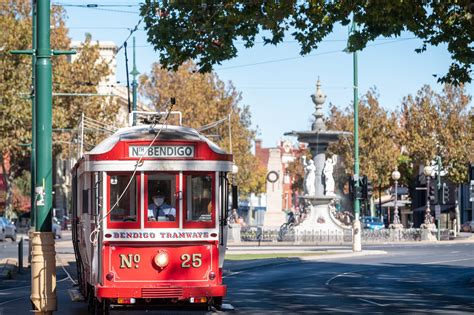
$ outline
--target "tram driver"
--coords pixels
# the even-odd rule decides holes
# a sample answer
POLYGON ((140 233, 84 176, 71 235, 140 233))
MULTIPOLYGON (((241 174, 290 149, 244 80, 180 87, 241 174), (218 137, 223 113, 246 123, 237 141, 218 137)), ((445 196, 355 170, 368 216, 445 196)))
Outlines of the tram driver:
POLYGON ((175 221, 176 213, 176 209, 169 204, 165 202, 165 198, 166 194, 162 191, 158 189, 152 198, 153 202, 149 204, 148 209, 148 221, 175 221))

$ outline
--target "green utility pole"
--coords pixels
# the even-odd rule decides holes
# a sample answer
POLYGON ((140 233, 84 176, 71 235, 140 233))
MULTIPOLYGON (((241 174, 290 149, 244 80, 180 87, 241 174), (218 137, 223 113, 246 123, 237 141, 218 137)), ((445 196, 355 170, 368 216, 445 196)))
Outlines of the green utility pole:
POLYGON ((31 251, 31 301, 35 314, 50 314, 57 309, 56 294, 56 270, 54 240, 52 229, 52 91, 52 76, 51 55, 74 54, 74 51, 52 51, 50 47, 50 0, 32 0, 33 12, 32 18, 33 22, 32 31, 33 35, 32 50, 14 50, 9 53, 16 54, 32 54, 34 68, 33 73, 34 84, 33 97, 34 102, 33 111, 32 160, 34 187, 34 198, 31 209, 37 209, 34 218, 35 232, 30 233, 31 251))
POLYGON ((35 185, 37 214, 36 217, 36 232, 52 232, 52 118, 52 72, 51 59, 50 36, 50 0, 38 0, 37 15, 37 36, 36 71, 35 90, 36 96, 36 126, 37 146, 36 150, 37 156, 36 162, 37 164, 35 185))
MULTIPOLYGON (((133 76, 132 87, 132 94, 133 100, 132 107, 132 111, 136 111, 137 109, 137 90, 138 84, 136 80, 136 77, 139 73, 136 67, 136 60, 135 41, 135 37, 133 37, 133 68, 130 74, 133 76)), ((136 124, 136 118, 134 113, 133 115, 133 126, 137 125, 136 124)))
MULTIPOLYGON (((35 223, 35 214, 36 210, 35 203, 35 188, 36 170, 35 166, 36 154, 36 123, 35 100, 35 68, 36 58, 35 54, 32 54, 32 92, 31 96, 32 106, 32 140, 30 162, 30 172, 31 178, 30 183, 31 187, 30 192, 30 225, 34 231, 35 223)), ((32 0, 32 48, 34 52, 36 49, 36 13, 36 0, 32 0)))
MULTIPOLYGON (((361 228, 359 219, 360 213, 360 201, 358 198, 358 193, 360 189, 359 170, 359 156, 358 121, 358 109, 359 105, 358 92, 358 59, 357 52, 353 52, 353 61, 354 101, 354 192, 355 190, 354 207, 355 217, 353 229, 353 251, 357 252, 361 250, 361 228)), ((356 25, 355 21, 353 20, 351 32, 355 32, 356 25)))

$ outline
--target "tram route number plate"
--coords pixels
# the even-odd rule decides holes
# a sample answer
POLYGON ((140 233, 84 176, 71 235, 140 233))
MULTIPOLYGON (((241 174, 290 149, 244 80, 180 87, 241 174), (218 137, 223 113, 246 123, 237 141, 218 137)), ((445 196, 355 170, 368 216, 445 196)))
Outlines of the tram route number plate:
POLYGON ((190 158, 194 157, 194 146, 180 146, 174 145, 176 146, 150 146, 152 147, 144 146, 129 146, 129 157, 135 157, 139 158, 139 157, 162 158, 190 158))

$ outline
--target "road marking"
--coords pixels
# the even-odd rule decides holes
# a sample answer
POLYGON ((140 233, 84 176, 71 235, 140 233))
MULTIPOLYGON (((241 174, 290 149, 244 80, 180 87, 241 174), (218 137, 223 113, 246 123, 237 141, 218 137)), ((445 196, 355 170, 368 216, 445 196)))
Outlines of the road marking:
POLYGON ((16 301, 26 298, 30 297, 30 295, 25 295, 27 296, 24 296, 10 300, 0 303, 0 306, 16 301))
POLYGON ((465 259, 449 260, 440 261, 430 262, 421 263, 421 265, 427 265, 436 264, 452 262, 456 262, 470 260, 474 260, 474 258, 467 258, 465 259))
POLYGON ((347 272, 334 276, 328 280, 326 281, 325 285, 328 286, 329 286, 332 281, 339 277, 342 277, 348 275, 356 275, 363 276, 357 272, 364 271, 366 270, 359 270, 361 271, 351 272, 347 272))
POLYGON ((364 302, 365 302, 375 305, 382 307, 385 307, 389 305, 390 304, 381 304, 368 300, 361 298, 357 298, 360 300, 364 302))

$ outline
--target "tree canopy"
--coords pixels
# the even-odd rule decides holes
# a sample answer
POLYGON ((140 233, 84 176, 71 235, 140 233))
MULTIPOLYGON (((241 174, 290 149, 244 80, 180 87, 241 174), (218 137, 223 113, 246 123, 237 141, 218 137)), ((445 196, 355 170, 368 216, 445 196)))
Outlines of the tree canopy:
POLYGON ((423 165, 427 162, 431 162, 437 155, 442 158, 443 167, 447 172, 449 179, 455 183, 467 182, 467 168, 474 135, 472 131, 468 106, 471 100, 471 96, 467 95, 463 87, 456 87, 446 84, 442 93, 435 93, 428 85, 419 90, 416 96, 410 95, 403 99, 401 122, 403 143, 414 163, 423 165))
POLYGON ((214 141, 224 149, 233 153, 235 162, 239 168, 237 179, 240 191, 244 194, 263 192, 265 184, 265 170, 259 167, 258 161, 251 153, 252 142, 255 137, 255 131, 251 127, 251 116, 248 106, 238 106, 241 96, 230 82, 226 84, 218 78, 216 74, 212 73, 203 74, 196 72, 196 67, 193 63, 189 62, 179 67, 177 71, 168 71, 162 68, 159 64, 155 63, 150 72, 141 76, 139 90, 142 96, 149 100, 161 111, 166 110, 165 105, 172 96, 177 100, 172 110, 182 111, 183 116, 183 125, 198 128, 218 121, 230 115, 231 123, 231 139, 229 135, 229 123, 225 122, 204 132, 214 141), (230 141, 232 147, 230 151, 230 141))
POLYGON ((246 48, 254 46, 257 35, 262 34, 264 44, 276 45, 282 42, 288 32, 301 46, 301 55, 305 55, 318 48, 319 43, 332 32, 335 24, 347 25, 353 20, 358 27, 353 30, 349 36, 347 49, 351 52, 361 50, 371 41, 380 36, 400 36, 403 31, 409 31, 424 42, 416 51, 420 53, 427 50, 430 45, 435 46, 445 43, 453 61, 446 74, 439 78, 439 82, 449 82, 455 84, 471 82, 472 66, 474 61, 473 36, 473 15, 474 7, 470 0, 446 1, 425 1, 421 0, 409 1, 308 1, 286 0, 257 1, 239 0, 231 1, 171 0, 165 1, 147 0, 140 6, 149 40, 160 54, 160 62, 165 68, 174 69, 189 59, 195 60, 202 72, 209 72, 214 65, 237 56, 236 40, 243 41, 246 48))
MULTIPOLYGON (((399 135, 399 127, 398 120, 395 114, 387 112, 379 103, 377 91, 374 89, 368 91, 361 100, 359 106, 359 143, 360 173, 366 176, 376 184, 382 188, 387 188, 390 184, 390 175, 397 165, 397 160, 400 154, 399 135)), ((348 107, 343 110, 338 109, 335 105, 330 108, 330 115, 327 122, 328 129, 342 130, 353 132, 353 112, 352 107, 348 107)), ((331 145, 329 148, 330 152, 343 156, 345 163, 346 173, 351 174, 353 170, 353 136, 343 137, 336 143, 331 145)))

